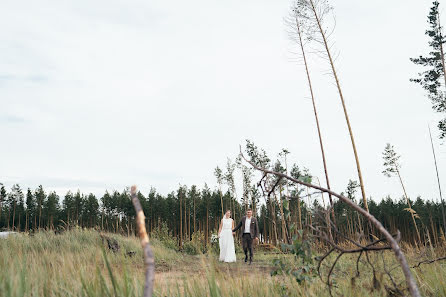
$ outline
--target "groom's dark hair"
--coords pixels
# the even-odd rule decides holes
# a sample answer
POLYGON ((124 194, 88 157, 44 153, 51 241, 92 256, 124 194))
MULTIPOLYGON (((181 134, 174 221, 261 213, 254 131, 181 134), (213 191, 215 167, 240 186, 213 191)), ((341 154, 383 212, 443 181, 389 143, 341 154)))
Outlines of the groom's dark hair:
POLYGON ((250 208, 249 207, 246 211, 246 212, 251 211, 252 213, 252 209, 250 208))

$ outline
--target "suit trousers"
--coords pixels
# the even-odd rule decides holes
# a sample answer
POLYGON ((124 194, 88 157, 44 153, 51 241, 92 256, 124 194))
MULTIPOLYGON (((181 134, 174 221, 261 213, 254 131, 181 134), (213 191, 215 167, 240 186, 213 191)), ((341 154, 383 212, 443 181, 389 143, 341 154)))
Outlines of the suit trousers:
POLYGON ((253 254, 252 244, 253 240, 250 233, 243 233, 242 238, 242 246, 246 257, 248 254, 248 250, 249 252, 250 257, 252 260, 253 254))

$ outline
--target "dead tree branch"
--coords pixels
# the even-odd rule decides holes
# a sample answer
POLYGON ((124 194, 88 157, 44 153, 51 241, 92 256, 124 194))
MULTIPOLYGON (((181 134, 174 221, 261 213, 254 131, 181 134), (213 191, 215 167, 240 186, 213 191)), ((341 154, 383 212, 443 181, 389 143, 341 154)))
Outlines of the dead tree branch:
MULTIPOLYGON (((309 225, 308 228, 314 231, 315 235, 312 236, 321 240, 330 246, 330 249, 323 255, 315 259, 318 261, 317 272, 320 278, 328 287, 330 296, 333 296, 332 289, 337 287, 332 283, 332 278, 335 268, 341 257, 347 254, 358 254, 356 261, 356 274, 352 278, 352 284, 360 275, 359 263, 363 254, 365 254, 367 264, 371 267, 373 276, 373 289, 378 289, 381 285, 377 277, 377 269, 374 263, 370 260, 369 253, 381 252, 392 249, 390 246, 381 244, 388 241, 384 238, 376 240, 366 245, 364 245, 359 242, 349 238, 342 234, 330 220, 330 225, 333 231, 345 239, 348 243, 352 244, 357 248, 348 248, 341 246, 330 238, 325 231, 325 228, 321 229, 320 227, 316 228, 313 226, 309 225), (325 265, 328 269, 328 274, 326 280, 324 281, 321 270, 322 265, 326 263, 323 262, 328 259, 330 255, 335 253, 337 253, 336 260, 330 265, 325 265)), ((396 283, 393 277, 385 266, 384 271, 389 277, 393 287, 386 286, 386 289, 390 292, 395 292, 400 293, 402 291, 396 283)), ((325 210, 325 215, 323 215, 319 212, 315 213, 322 218, 327 216, 330 210, 325 210)), ((397 242, 401 241, 399 232, 393 236, 397 242)))
POLYGON ((274 191, 276 187, 277 187, 280 182, 282 178, 283 177, 279 177, 276 182, 273 186, 268 193, 268 195, 266 196, 270 197, 270 196, 274 191))
POLYGON ((131 186, 131 198, 136 214, 136 223, 141 244, 143 251, 144 256, 145 276, 145 281, 144 292, 143 297, 152 297, 153 291, 153 284, 155 272, 155 266, 154 255, 149 243, 149 239, 146 231, 145 224, 145 216, 141 205, 139 200, 137 196, 137 190, 136 186, 131 186))
POLYGON ((268 169, 262 168, 257 165, 250 160, 246 159, 240 147, 240 154, 242 158, 257 170, 264 173, 273 175, 284 178, 292 182, 324 192, 328 193, 344 202, 344 203, 364 216, 369 222, 375 226, 378 231, 382 234, 389 243, 392 250, 400 265, 406 280, 406 284, 412 297, 419 297, 421 296, 416 282, 411 272, 405 256, 400 247, 397 241, 381 223, 380 221, 367 211, 346 197, 332 191, 313 184, 302 181, 282 173, 273 171, 268 169))
POLYGON ((446 258, 446 256, 442 256, 444 257, 440 257, 435 259, 429 260, 425 260, 420 262, 416 265, 412 266, 412 268, 416 268, 420 267, 421 264, 430 264, 438 261, 445 260, 446 258))

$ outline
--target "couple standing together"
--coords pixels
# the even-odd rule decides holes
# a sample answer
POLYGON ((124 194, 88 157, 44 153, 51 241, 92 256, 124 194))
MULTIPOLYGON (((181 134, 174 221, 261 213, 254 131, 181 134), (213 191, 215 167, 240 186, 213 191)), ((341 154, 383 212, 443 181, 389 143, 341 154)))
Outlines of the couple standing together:
POLYGON ((243 250, 245 254, 245 262, 248 262, 248 250, 249 252, 249 264, 252 264, 253 254, 253 240, 258 240, 259 230, 258 223, 255 217, 252 216, 252 210, 248 209, 245 216, 243 216, 236 228, 234 222, 231 216, 231 211, 227 210, 221 222, 218 234, 219 238, 220 254, 219 260, 225 262, 235 262, 236 258, 234 242, 233 236, 237 230, 241 228, 242 231, 241 236, 243 250))

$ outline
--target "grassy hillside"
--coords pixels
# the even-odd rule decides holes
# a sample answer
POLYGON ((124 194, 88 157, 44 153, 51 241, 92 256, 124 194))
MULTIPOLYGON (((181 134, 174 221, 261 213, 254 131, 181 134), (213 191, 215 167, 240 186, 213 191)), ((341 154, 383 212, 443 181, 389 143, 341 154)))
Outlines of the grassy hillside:
MULTIPOLYGON (((8 297, 13 296, 142 296, 143 276, 142 253, 137 239, 111 234, 107 235, 117 240, 121 248, 116 254, 108 250, 107 243, 102 240, 97 231, 89 230, 75 230, 56 235, 51 232, 37 233, 33 236, 23 235, 11 236, 6 239, 0 239, 0 295, 8 297), (130 251, 137 252, 133 257, 126 254, 130 251)), ((258 251, 253 265, 249 266, 242 262, 242 255, 238 255, 239 262, 232 264, 216 263, 217 256, 212 254, 193 256, 181 253, 167 247, 160 241, 152 240, 156 261, 155 296, 329 296, 325 285, 318 277, 301 285, 289 276, 271 276, 273 258, 282 258, 287 262, 294 261, 290 255, 270 254, 258 251)), ((355 273, 355 262, 353 258, 344 258, 334 273, 334 278, 338 287, 337 292, 346 296, 386 296, 385 286, 388 282, 385 275, 377 275, 380 285, 374 290, 372 274, 366 263, 361 264, 361 276, 354 283, 350 280, 355 273)), ((438 262, 413 270, 424 296, 446 296, 446 263, 438 262)), ((391 253, 385 253, 385 260, 390 268, 394 260, 391 253)), ((416 255, 409 252, 407 257, 415 262, 416 255)), ((403 280, 397 271, 396 281, 403 280)), ((375 261, 380 261, 381 257, 376 256, 375 261)))

